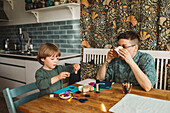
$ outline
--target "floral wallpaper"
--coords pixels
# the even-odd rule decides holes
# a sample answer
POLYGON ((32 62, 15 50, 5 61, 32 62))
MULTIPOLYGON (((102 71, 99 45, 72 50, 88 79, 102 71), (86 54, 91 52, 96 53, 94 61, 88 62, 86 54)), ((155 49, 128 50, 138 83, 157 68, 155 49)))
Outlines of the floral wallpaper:
MULTIPOLYGON (((121 33, 131 30, 137 32, 140 36, 141 41, 139 49, 144 50, 159 50, 170 51, 170 29, 169 31, 170 25, 170 0, 81 0, 81 14, 80 21, 81 39, 82 39, 81 43, 82 51, 84 47, 86 48, 110 48, 113 46, 117 46, 117 36, 121 33)), ((86 66, 81 62, 82 68, 82 79, 87 78, 95 78, 98 66, 94 66, 91 62, 86 66), (90 76, 89 72, 94 72, 90 76)), ((83 50, 82 53, 83 55, 83 50)))
POLYGON ((97 48, 107 48, 111 47, 109 45, 117 46, 116 45, 117 37, 119 34, 124 32, 130 30, 137 32, 140 36, 141 40, 140 48, 138 49, 151 50, 166 50, 170 51, 170 40, 169 36, 170 30, 169 31, 170 21, 170 1, 168 0, 81 0, 81 17, 80 21, 81 27, 81 37, 82 41, 81 45, 82 47, 97 48))

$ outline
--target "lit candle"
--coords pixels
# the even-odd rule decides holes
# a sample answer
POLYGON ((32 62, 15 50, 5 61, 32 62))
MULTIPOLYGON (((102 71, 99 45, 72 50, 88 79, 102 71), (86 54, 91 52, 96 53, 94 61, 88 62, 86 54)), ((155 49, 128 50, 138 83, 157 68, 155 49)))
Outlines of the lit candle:
POLYGON ((101 109, 103 112, 107 112, 105 105, 102 103, 101 105, 101 109))

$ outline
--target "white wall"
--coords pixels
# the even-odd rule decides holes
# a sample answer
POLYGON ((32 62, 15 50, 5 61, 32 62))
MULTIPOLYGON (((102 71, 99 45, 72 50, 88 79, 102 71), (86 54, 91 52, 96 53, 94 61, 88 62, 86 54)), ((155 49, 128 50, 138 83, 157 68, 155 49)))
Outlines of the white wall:
MULTIPOLYGON (((12 25, 27 24, 33 23, 37 23, 37 21, 34 15, 31 13, 25 11, 25 0, 13 0, 13 3, 14 9, 12 9, 8 2, 6 1, 8 0, 4 0, 4 9, 9 19, 9 22, 0 22, 0 26, 12 25)), ((39 13, 39 19, 40 17, 39 21, 40 23, 44 22, 48 22, 57 21, 65 20, 80 19, 80 6, 77 6, 75 7, 74 16, 75 14, 74 18, 73 18, 69 9, 70 8, 58 8, 51 10, 44 10, 40 12, 39 13)))

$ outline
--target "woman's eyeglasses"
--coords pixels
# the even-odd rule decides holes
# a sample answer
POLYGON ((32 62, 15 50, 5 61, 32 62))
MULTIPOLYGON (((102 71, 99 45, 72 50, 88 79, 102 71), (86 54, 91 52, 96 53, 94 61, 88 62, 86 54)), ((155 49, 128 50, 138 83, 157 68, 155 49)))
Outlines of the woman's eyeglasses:
MULTIPOLYGON (((126 49, 127 48, 134 47, 136 45, 132 45, 128 46, 122 45, 122 47, 126 49)), ((120 46, 120 45, 119 44, 119 46, 120 46)))
POLYGON ((123 48, 135 47, 134 46, 136 45, 124 46, 123 44, 123 48))

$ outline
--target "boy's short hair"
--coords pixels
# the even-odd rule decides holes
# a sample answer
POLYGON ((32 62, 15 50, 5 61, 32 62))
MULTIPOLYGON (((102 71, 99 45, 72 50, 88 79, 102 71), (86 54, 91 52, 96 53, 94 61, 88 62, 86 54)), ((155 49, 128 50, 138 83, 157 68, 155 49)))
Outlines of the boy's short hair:
POLYGON ((120 39, 126 39, 134 41, 138 46, 140 42, 140 38, 138 34, 132 31, 126 31, 126 32, 121 34, 117 37, 119 42, 120 39), (136 40, 137 40, 137 41, 136 42, 136 40))
POLYGON ((43 44, 42 44, 38 50, 38 54, 37 57, 38 62, 42 64, 43 66, 44 64, 44 62, 40 60, 43 58, 45 59, 46 57, 55 56, 60 56, 61 54, 60 50, 55 44, 51 43, 45 43, 43 44))

